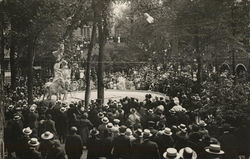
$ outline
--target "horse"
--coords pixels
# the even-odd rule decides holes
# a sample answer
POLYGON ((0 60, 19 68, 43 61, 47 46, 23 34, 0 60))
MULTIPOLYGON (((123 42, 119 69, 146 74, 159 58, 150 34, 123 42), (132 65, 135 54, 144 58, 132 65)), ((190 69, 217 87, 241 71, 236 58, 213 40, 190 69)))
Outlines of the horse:
POLYGON ((63 100, 65 100, 67 97, 67 90, 65 88, 65 81, 64 83, 63 79, 59 78, 57 80, 56 78, 53 82, 49 82, 45 83, 44 87, 44 91, 43 100, 44 100, 46 96, 46 99, 51 99, 52 95, 56 95, 56 100, 61 99, 61 94, 65 95, 63 96, 63 100))

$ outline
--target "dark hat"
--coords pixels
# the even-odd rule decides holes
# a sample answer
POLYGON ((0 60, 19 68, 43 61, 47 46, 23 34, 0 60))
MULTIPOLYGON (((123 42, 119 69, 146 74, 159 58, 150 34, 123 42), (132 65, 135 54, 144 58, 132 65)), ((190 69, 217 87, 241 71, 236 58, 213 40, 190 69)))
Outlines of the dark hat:
POLYGON ((119 130, 120 134, 125 134, 127 127, 125 125, 121 125, 123 126, 120 126, 119 130))

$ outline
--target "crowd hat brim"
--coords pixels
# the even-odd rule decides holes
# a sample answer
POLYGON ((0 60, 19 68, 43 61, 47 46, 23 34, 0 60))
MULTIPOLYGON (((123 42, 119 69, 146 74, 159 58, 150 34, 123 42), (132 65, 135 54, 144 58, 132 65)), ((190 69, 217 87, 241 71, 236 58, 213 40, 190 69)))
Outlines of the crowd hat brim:
POLYGON ((181 124, 177 127, 180 129, 184 131, 188 130, 187 129, 186 125, 182 124, 181 124))
POLYGON ((164 129, 163 132, 164 135, 171 136, 172 134, 171 129, 167 128, 169 129, 164 129))
POLYGON ((223 149, 222 151, 220 145, 214 144, 210 144, 210 146, 206 147, 205 150, 207 153, 219 155, 225 154, 224 153, 223 149))
POLYGON ((163 157, 166 159, 179 159, 180 157, 180 156, 176 149, 170 148, 169 149, 172 149, 176 151, 172 152, 168 152, 168 150, 167 151, 163 153, 163 157))
MULTIPOLYGON (((188 159, 197 159, 197 153, 194 151, 192 151, 192 156, 188 159)), ((184 158, 184 154, 183 156, 185 149, 186 148, 182 148, 179 152, 180 157, 183 158, 184 158)))
POLYGON ((109 123, 109 120, 108 119, 104 117, 104 119, 103 117, 101 121, 103 121, 101 122, 105 124, 109 123))
POLYGON ((20 120, 21 118, 21 117, 17 115, 18 116, 14 116, 13 120, 20 120))
POLYGON ((32 130, 28 127, 29 128, 25 128, 22 130, 23 134, 29 135, 32 134, 32 130))
POLYGON ((36 138, 32 138, 28 141, 28 145, 32 147, 35 147, 39 145, 40 144, 36 138))
POLYGON ((47 131, 41 135, 41 138, 45 140, 49 140, 53 138, 54 136, 51 132, 47 131))

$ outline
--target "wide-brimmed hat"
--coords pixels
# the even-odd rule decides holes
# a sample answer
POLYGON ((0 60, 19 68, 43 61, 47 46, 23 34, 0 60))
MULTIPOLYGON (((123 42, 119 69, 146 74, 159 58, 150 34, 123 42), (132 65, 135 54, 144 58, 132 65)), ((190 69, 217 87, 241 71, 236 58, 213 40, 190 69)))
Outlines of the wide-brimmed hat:
POLYGON ((194 150, 189 147, 185 147, 187 148, 182 148, 179 152, 181 158, 186 159, 196 159, 197 158, 197 154, 194 150))
POLYGON ((204 127, 208 125, 204 122, 206 121, 201 120, 198 125, 202 127, 204 127))
POLYGON ((32 112, 33 112, 37 109, 33 106, 31 106, 29 110, 32 112))
POLYGON ((99 131, 97 129, 93 129, 91 130, 90 131, 90 135, 93 136, 99 135, 99 131))
POLYGON ((174 148, 169 148, 166 150, 167 151, 163 153, 163 157, 166 159, 179 159, 180 157, 180 156, 176 149, 174 148))
POLYGON ((127 128, 125 125, 123 125, 119 127, 119 130, 120 134, 124 134, 124 136, 127 128))
POLYGON ((32 147, 35 147, 39 145, 40 144, 37 138, 32 138, 28 141, 28 145, 32 147))
POLYGON ((32 133, 32 129, 29 127, 25 128, 21 131, 26 135, 30 135, 32 133))
POLYGON ((13 119, 14 120, 20 120, 22 118, 18 115, 15 115, 13 119))
POLYGON ((101 121, 103 121, 101 122, 105 124, 109 123, 109 119, 107 117, 103 117, 101 121))
POLYGON ((104 114, 101 112, 100 112, 96 115, 100 118, 104 118, 104 114))
POLYGON ((152 134, 149 129, 144 129, 143 134, 144 139, 145 138, 153 136, 152 135, 152 134))
POLYGON ((163 134, 169 136, 173 135, 172 134, 171 129, 170 128, 166 128, 163 130, 163 134))
POLYGON ((120 120, 119 119, 115 119, 112 121, 116 124, 119 124, 120 122, 120 120))
POLYGON ((143 133, 142 129, 137 129, 134 133, 135 136, 138 137, 143 137, 143 133))
POLYGON ((60 110, 61 112, 65 112, 67 109, 65 107, 61 107, 60 110))
POLYGON ((9 105, 7 109, 9 110, 14 109, 14 105, 9 105))
POLYGON ((113 124, 112 123, 108 123, 106 126, 107 129, 112 129, 113 128, 113 124))
POLYGON ((130 111, 130 113, 135 113, 136 111, 136 109, 135 108, 131 108, 130 111))
POLYGON ((149 109, 148 112, 149 113, 153 113, 153 109, 149 109))
POLYGON ((49 140, 53 138, 54 136, 54 134, 50 133, 52 132, 47 131, 45 132, 41 135, 41 138, 45 140, 49 140))
POLYGON ((211 154, 217 154, 220 155, 225 153, 223 152, 225 151, 221 150, 221 146, 217 144, 210 144, 209 146, 205 148, 205 151, 211 154))
POLYGON ((186 131, 187 129, 186 125, 185 124, 181 124, 177 127, 183 131, 186 131))

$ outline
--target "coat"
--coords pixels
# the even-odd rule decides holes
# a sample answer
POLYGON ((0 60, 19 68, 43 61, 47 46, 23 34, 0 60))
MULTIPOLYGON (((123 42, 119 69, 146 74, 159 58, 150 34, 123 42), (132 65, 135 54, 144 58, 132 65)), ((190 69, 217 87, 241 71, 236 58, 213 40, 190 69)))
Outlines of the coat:
POLYGON ((160 157, 157 143, 149 140, 150 139, 146 139, 146 141, 145 139, 141 146, 142 152, 141 159, 160 159, 160 157))
POLYGON ((47 158, 45 159, 66 159, 65 154, 63 149, 59 147, 53 147, 49 153, 48 154, 47 158))
POLYGON ((238 158, 237 153, 237 146, 236 137, 232 134, 228 132, 224 133, 224 134, 218 138, 221 144, 221 146, 222 150, 226 153, 222 156, 222 159, 236 159, 238 158))
POLYGON ((81 156, 82 155, 83 147, 82 140, 80 136, 76 134, 72 134, 74 135, 70 135, 66 138, 65 145, 65 151, 67 155, 67 156, 76 157, 76 158, 81 156))
POLYGON ((164 135, 160 135, 157 139, 156 137, 156 142, 159 148, 159 152, 161 156, 162 156, 162 155, 166 150, 168 148, 173 147, 174 143, 174 141, 172 137, 173 136, 169 136, 162 134, 164 135))
POLYGON ((54 134, 56 134, 55 122, 52 120, 46 120, 42 123, 44 124, 44 129, 46 129, 42 132, 48 131, 54 134))
POLYGON ((32 149, 28 149, 26 153, 25 152, 25 157, 23 158, 28 159, 42 159, 41 153, 36 150, 32 149))
POLYGON ((116 137, 115 137, 112 144, 113 146, 113 155, 114 159, 116 159, 120 157, 121 158, 129 159, 131 154, 130 155, 131 151, 131 145, 130 138, 124 135, 120 135, 116 137))
POLYGON ((90 130, 93 126, 93 124, 87 119, 81 119, 77 121, 77 124, 78 132, 81 137, 83 144, 84 145, 88 144, 87 143, 87 140, 89 136, 89 132, 90 130))
POLYGON ((96 137, 92 137, 88 139, 87 144, 87 148, 88 150, 87 155, 87 159, 96 159, 101 156, 100 153, 100 146, 99 146, 101 142, 100 138, 96 137))

